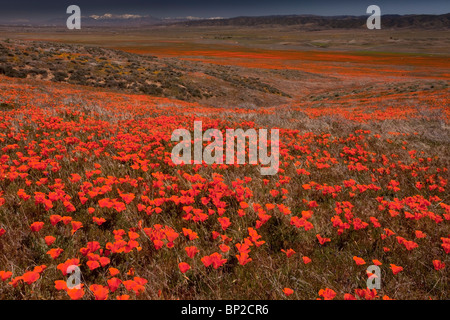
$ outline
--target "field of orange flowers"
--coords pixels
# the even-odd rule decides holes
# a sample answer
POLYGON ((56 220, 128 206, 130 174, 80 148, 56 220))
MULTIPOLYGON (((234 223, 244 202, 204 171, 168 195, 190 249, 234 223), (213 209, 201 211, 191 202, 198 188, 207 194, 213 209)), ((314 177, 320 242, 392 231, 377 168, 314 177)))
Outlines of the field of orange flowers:
POLYGON ((348 97, 306 102, 265 109, 222 109, 165 98, 117 93, 67 85, 0 77, 0 299, 388 299, 449 299, 450 207, 448 173, 450 155, 448 89, 422 92, 411 105, 409 93, 399 93, 384 100, 367 95, 358 105, 348 97), (280 170, 275 176, 262 176, 258 165, 195 164, 175 165, 171 162, 172 131, 181 127, 192 130, 195 119, 203 121, 203 130, 210 128, 278 128, 280 132, 280 170), (367 289, 369 265, 380 266, 380 289, 367 289), (77 288, 67 287, 68 266, 79 266, 82 284, 77 288))

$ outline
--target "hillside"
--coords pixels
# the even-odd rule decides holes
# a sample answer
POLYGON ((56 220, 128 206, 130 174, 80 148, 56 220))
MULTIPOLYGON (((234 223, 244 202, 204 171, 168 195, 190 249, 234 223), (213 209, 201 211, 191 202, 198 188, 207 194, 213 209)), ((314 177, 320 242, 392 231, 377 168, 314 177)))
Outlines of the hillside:
MULTIPOLYGON (((309 30, 344 29, 353 29, 366 28, 367 16, 329 16, 297 15, 277 15, 273 16, 265 16, 257 17, 245 16, 226 19, 185 21, 177 23, 189 26, 252 26, 273 25, 290 26, 297 25, 305 28, 309 30)), ((432 29, 446 29, 450 28, 450 13, 439 15, 382 15, 381 19, 382 23, 382 28, 409 28, 432 29)))
POLYGON ((277 102, 285 102, 289 95, 255 77, 244 75, 245 71, 241 68, 167 58, 158 58, 154 56, 133 54, 122 51, 91 46, 63 44, 59 43, 14 41, 0 42, 0 73, 10 77, 38 79, 117 90, 127 92, 148 94, 153 96, 174 98, 187 101, 205 101, 231 94, 243 102, 259 103, 261 105, 277 102))

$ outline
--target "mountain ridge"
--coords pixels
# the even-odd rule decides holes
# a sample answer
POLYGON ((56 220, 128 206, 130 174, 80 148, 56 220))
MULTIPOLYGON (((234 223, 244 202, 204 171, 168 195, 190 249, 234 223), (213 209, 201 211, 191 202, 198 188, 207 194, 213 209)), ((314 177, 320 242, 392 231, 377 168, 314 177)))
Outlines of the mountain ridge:
MULTIPOLYGON (((196 20, 172 23, 175 24, 183 24, 187 26, 251 26, 274 25, 291 25, 308 26, 308 28, 331 29, 349 29, 366 27, 366 22, 369 15, 355 16, 350 15, 328 16, 306 15, 271 15, 269 16, 242 16, 224 19, 210 20, 196 20)), ((438 15, 425 14, 421 15, 414 14, 410 15, 405 15, 389 14, 381 16, 381 27, 390 28, 441 28, 448 29, 450 26, 450 13, 438 15)))
MULTIPOLYGON (((106 13, 102 15, 82 16, 82 26, 91 27, 136 27, 170 25, 199 26, 262 26, 266 25, 299 26, 314 30, 333 29, 353 29, 366 27, 366 22, 369 15, 363 15, 359 16, 349 15, 324 16, 307 14, 297 15, 278 15, 256 16, 240 16, 229 18, 216 17, 206 18, 185 17, 167 18, 159 18, 148 15, 114 14, 106 13)), ((392 14, 386 14, 381 16, 381 28, 414 28, 437 29, 450 29, 450 13, 437 15, 429 14, 410 14, 406 15, 392 14)), ((66 17, 36 21, 20 22, 8 21, 0 22, 0 25, 13 26, 40 26, 47 27, 51 26, 62 27, 66 25, 66 17)))

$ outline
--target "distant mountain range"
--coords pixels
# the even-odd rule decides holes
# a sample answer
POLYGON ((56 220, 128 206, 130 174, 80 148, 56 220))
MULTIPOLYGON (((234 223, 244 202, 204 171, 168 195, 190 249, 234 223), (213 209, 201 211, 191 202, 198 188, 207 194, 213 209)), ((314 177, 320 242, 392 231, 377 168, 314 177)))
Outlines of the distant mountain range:
MULTIPOLYGON (((113 14, 107 13, 102 15, 97 15, 83 16, 81 22, 82 27, 140 27, 156 25, 174 25, 197 26, 257 26, 270 25, 293 26, 298 25, 310 30, 337 29, 352 29, 365 27, 368 16, 327 16, 305 15, 284 15, 262 16, 245 16, 229 18, 214 17, 210 18, 186 17, 180 17, 158 18, 147 15, 144 16, 131 14, 113 14)), ((382 15, 381 20, 382 28, 413 28, 436 29, 450 29, 450 13, 439 15, 382 15)), ((26 21, 22 20, 0 21, 0 25, 41 26, 47 26, 64 27, 66 24, 66 17, 41 21, 26 21)))
MULTIPOLYGON (((81 16, 81 25, 87 27, 139 27, 155 25, 172 24, 181 22, 192 21, 210 20, 223 19, 220 17, 202 18, 189 16, 185 17, 173 17, 159 18, 148 15, 124 14, 116 14, 106 13, 102 15, 81 16)), ((23 26, 37 26, 48 27, 52 26, 59 27, 65 27, 68 16, 67 16, 49 19, 34 20, 32 21, 22 19, 20 20, 12 20, 0 21, 0 25, 23 26)))
MULTIPOLYGON (((310 29, 351 29, 365 27, 368 16, 326 16, 304 15, 275 15, 273 16, 264 16, 254 17, 246 16, 215 20, 198 20, 178 22, 188 26, 254 26, 271 25, 296 26, 294 25, 304 26, 310 29)), ((382 28, 409 28, 446 29, 450 28, 450 13, 439 15, 382 15, 381 20, 381 24, 382 28)))

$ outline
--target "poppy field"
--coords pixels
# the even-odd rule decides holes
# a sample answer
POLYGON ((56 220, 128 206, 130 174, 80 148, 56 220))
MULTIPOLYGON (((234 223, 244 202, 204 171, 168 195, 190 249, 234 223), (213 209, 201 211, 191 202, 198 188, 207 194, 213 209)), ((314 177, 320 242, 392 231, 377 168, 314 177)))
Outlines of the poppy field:
POLYGON ((352 300, 423 299, 449 299, 450 235, 449 163, 450 157, 449 60, 444 57, 406 57, 401 64, 391 56, 368 56, 328 53, 285 53, 275 58, 264 54, 251 58, 224 53, 221 57, 201 52, 203 62, 235 64, 244 67, 302 69, 334 78, 323 85, 336 91, 324 90, 321 95, 300 99, 301 93, 288 103, 261 108, 221 108, 204 103, 27 78, 21 79, 0 75, 0 299, 294 299, 352 300), (202 121, 204 130, 215 128, 224 132, 229 128, 280 129, 280 161, 278 174, 263 176, 257 164, 174 164, 171 159, 173 131, 181 127, 193 131, 194 121, 202 121), (80 283, 76 288, 67 285, 75 266, 79 269, 80 283), (368 289, 367 282, 379 276, 380 288, 368 289), (368 86, 368 70, 382 75, 368 86), (378 276, 367 271, 370 265, 380 267, 378 276), (364 85, 355 89, 350 84, 360 80, 364 85), (285 67, 279 61, 290 61, 285 67))

